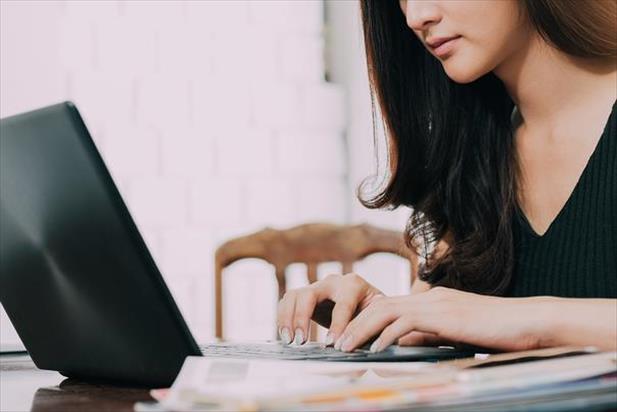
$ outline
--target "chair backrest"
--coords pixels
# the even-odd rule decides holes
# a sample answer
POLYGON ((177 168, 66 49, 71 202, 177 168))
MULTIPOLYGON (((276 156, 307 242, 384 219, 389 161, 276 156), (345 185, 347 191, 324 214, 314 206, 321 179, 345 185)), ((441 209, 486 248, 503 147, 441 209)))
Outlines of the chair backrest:
POLYGON ((227 241, 216 250, 215 258, 216 338, 223 338, 222 272, 225 267, 239 260, 247 258, 258 258, 266 261, 274 266, 278 287, 279 300, 286 291, 285 269, 292 263, 306 263, 308 280, 310 284, 317 280, 317 265, 326 262, 341 262, 343 273, 351 272, 353 263, 371 254, 384 252, 398 255, 409 260, 411 280, 413 282, 412 269, 415 265, 416 255, 405 246, 402 233, 365 224, 349 226, 320 223, 310 223, 283 230, 267 228, 252 234, 227 241))

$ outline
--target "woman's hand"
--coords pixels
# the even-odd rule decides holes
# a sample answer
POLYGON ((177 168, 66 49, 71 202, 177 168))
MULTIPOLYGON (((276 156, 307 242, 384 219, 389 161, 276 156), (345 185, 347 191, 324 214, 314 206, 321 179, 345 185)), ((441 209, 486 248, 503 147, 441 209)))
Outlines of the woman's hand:
POLYGON ((360 346, 374 336, 380 334, 371 347, 371 351, 376 352, 384 349, 401 338, 400 344, 410 344, 430 340, 443 340, 502 350, 525 350, 539 347, 542 328, 546 326, 542 320, 550 305, 546 305, 546 298, 503 298, 480 295, 441 287, 437 287, 416 295, 392 297, 384 297, 373 302, 349 323, 335 344, 335 348, 345 351, 350 351, 360 346))
POLYGON ((326 337, 326 345, 332 344, 338 337, 358 311, 365 309, 376 299, 384 296, 382 292, 367 282, 357 274, 352 273, 344 275, 331 275, 305 287, 287 291, 279 303, 277 318, 279 334, 284 343, 288 344, 293 341, 297 344, 304 343, 308 336, 309 326, 311 318, 323 326, 330 328, 326 337))

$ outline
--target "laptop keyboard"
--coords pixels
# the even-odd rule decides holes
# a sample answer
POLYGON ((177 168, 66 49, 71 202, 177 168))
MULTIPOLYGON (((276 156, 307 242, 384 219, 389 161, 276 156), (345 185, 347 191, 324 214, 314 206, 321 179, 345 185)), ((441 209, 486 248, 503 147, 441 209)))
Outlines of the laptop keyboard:
POLYGON ((248 344, 236 343, 218 343, 199 345, 204 356, 229 357, 256 358, 262 358, 292 360, 348 360, 365 358, 371 354, 369 350, 361 349, 347 353, 336 350, 332 347, 325 347, 319 343, 309 343, 302 345, 287 345, 277 342, 271 343, 252 343, 248 344))

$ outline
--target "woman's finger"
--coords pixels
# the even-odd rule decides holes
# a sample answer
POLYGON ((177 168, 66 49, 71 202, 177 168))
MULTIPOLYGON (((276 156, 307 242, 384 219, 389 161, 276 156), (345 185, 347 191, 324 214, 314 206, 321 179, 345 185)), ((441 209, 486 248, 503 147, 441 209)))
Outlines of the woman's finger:
POLYGON ((365 292, 365 286, 363 282, 354 277, 358 275, 348 274, 344 279, 342 284, 335 290, 334 294, 330 297, 335 303, 332 313, 332 321, 326 339, 326 346, 334 343, 341 335, 353 317, 360 303, 365 292))
POLYGON ((335 303, 332 313, 332 321, 326 337, 326 345, 329 345, 335 342, 341 335, 352 318, 358 305, 358 299, 353 296, 342 297, 338 302, 335 303))
POLYGON ((289 344, 292 340, 292 332, 293 328, 292 325, 295 307, 296 297, 295 298, 296 291, 287 291, 278 305, 277 314, 277 322, 279 335, 284 344, 289 344))
POLYGON ((308 338, 307 333, 311 317, 317 304, 320 300, 320 296, 326 296, 331 293, 327 292, 331 287, 330 282, 318 281, 308 286, 287 291, 279 303, 277 311, 277 320, 279 335, 285 344, 289 344, 295 339, 299 339, 302 343, 308 338), (314 302, 311 308, 306 307, 311 306, 310 299, 303 297, 298 310, 298 317, 296 320, 296 307, 299 296, 307 291, 314 296, 314 302), (299 327, 302 332, 301 336, 297 337, 295 333, 299 327), (307 312, 309 312, 308 318, 305 317, 307 312))
POLYGON ((370 350, 372 352, 379 352, 395 342, 400 337, 408 334, 414 330, 414 324, 412 316, 404 316, 397 319, 384 328, 381 334, 372 344, 370 350))
POLYGON ((383 299, 365 309, 353 320, 349 324, 337 342, 335 348, 339 349, 346 352, 353 350, 377 334, 397 318, 393 305, 380 304, 386 300, 383 299))
POLYGON ((293 326, 293 342, 296 344, 302 344, 308 340, 309 326, 311 318, 317 302, 315 291, 310 288, 301 288, 296 294, 295 306, 294 311, 292 324, 293 326))

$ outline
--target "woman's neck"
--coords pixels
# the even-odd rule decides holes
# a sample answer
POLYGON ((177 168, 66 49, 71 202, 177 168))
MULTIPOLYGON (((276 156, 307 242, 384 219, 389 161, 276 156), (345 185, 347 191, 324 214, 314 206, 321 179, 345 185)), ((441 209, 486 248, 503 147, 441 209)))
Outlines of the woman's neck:
POLYGON ((617 63, 615 59, 603 61, 577 58, 567 55, 547 45, 541 37, 534 32, 527 46, 505 60, 493 72, 503 81, 510 95, 517 106, 526 126, 538 130, 543 130, 550 134, 566 123, 568 119, 573 120, 580 119, 580 107, 606 107, 617 99, 617 63))

